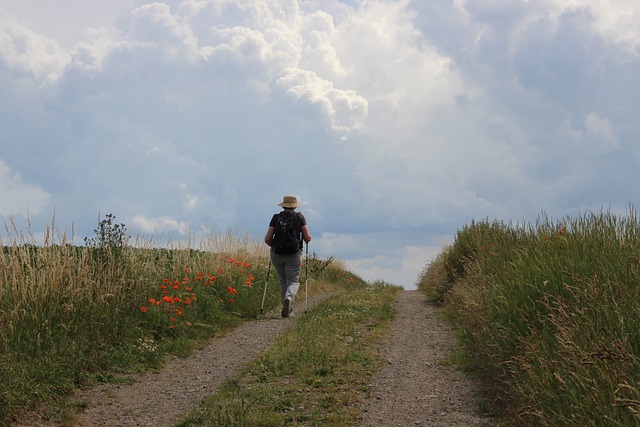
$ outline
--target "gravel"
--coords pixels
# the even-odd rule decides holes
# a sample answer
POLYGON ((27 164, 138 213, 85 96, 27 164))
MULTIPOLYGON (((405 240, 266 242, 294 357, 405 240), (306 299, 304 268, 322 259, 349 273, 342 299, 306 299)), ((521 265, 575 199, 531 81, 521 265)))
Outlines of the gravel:
POLYGON ((456 427, 454 426, 491 426, 490 420, 479 417, 478 410, 477 388, 474 383, 453 366, 446 362, 456 344, 453 332, 449 326, 442 320, 436 307, 425 302, 423 294, 418 291, 404 291, 399 294, 397 301, 398 314, 391 325, 391 332, 383 344, 383 353, 388 363, 372 378, 370 396, 361 406, 362 413, 357 425, 364 427, 405 426, 456 427))

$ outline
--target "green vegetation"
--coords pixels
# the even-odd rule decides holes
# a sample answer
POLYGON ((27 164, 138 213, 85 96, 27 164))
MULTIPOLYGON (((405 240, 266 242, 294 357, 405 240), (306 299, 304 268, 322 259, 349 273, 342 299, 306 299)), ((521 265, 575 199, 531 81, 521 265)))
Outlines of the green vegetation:
MULTIPOLYGON (((238 325, 242 321, 256 317, 260 310, 269 260, 265 246, 245 236, 210 235, 193 250, 193 241, 163 249, 152 241, 131 241, 123 224, 115 224, 115 216, 109 215, 97 226, 95 238, 85 240, 86 246, 68 245, 67 237, 53 229, 47 231, 44 244, 35 244, 18 231, 4 226, 13 237, 1 242, 0 259, 0 425, 16 415, 41 405, 55 406, 61 396, 67 395, 77 387, 90 385, 100 381, 118 381, 118 374, 161 366, 166 353, 185 355, 201 340, 238 325)), ((315 282, 309 293, 335 290, 357 279, 332 259, 323 260, 311 255, 307 266, 310 280, 315 282)), ((271 274, 264 310, 271 309, 279 304, 279 293, 275 277, 271 274)))
POLYGON ((395 296, 399 288, 380 283, 368 285, 360 281, 353 281, 343 292, 324 301, 296 321, 295 325, 276 341, 272 347, 247 367, 219 393, 207 399, 181 422, 178 426, 221 426, 266 427, 306 425, 346 427, 354 425, 358 414, 355 404, 360 394, 368 390, 370 376, 381 364, 376 345, 387 330, 395 312, 395 296))
MULTIPOLYGON (((544 426, 602 425, 611 426, 640 425, 640 224, 633 208, 623 217, 604 212, 553 220, 543 216, 533 224, 516 225, 486 220, 472 222, 458 231, 455 241, 423 270, 418 286, 433 301, 440 303, 460 334, 461 350, 455 355, 461 365, 481 378, 487 400, 510 424, 544 426)), ((55 230, 47 231, 44 244, 37 245, 14 230, 10 243, 0 241, 0 424, 41 405, 57 409, 52 416, 64 422, 65 410, 59 399, 79 387, 102 381, 120 381, 123 373, 161 366, 167 353, 186 355, 202 340, 258 316, 269 262, 264 244, 231 234, 209 236, 195 248, 191 241, 165 249, 151 241, 131 241, 124 225, 108 215, 82 247, 69 245, 64 235, 54 240, 55 230)), ((395 313, 394 297, 399 288, 382 283, 367 284, 347 271, 339 261, 311 256, 306 266, 313 294, 340 291, 301 316, 267 351, 180 422, 180 426, 261 426, 302 425, 353 426, 357 412, 353 404, 360 393, 366 393, 369 376, 379 368, 378 344, 395 313)), ((264 309, 269 310, 280 304, 274 273, 264 309)))
POLYGON ((519 425, 554 426, 595 425, 618 426, 640 425, 640 224, 632 208, 624 218, 605 212, 554 221, 544 217, 533 224, 515 226, 486 220, 472 223, 458 231, 455 242, 422 271, 419 286, 431 300, 441 302, 459 331, 463 348, 463 363, 482 378, 488 397, 496 398, 506 418, 519 425))

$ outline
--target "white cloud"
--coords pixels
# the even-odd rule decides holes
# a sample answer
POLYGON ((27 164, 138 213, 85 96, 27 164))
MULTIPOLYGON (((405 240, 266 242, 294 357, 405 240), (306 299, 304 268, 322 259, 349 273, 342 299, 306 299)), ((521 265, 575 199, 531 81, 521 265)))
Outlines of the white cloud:
POLYGON ((198 56, 198 41, 190 25, 178 15, 173 14, 169 5, 162 3, 151 3, 140 6, 131 12, 130 26, 126 30, 127 39, 146 47, 150 47, 154 51, 163 56, 165 60, 170 60, 165 56, 191 59, 198 56))
POLYGON ((319 78, 314 72, 293 68, 283 69, 281 76, 274 82, 274 89, 286 97, 290 97, 295 104, 310 107, 317 107, 321 116, 328 122, 330 130, 346 136, 352 130, 361 127, 362 123, 366 118, 368 109, 367 101, 352 90, 343 90, 335 89, 330 81, 319 78))
POLYGON ((58 73, 69 60, 69 56, 60 47, 57 42, 38 34, 12 19, 0 9, 0 66, 19 76, 27 75, 40 83, 52 74, 58 73))
POLYGON ((300 194, 319 255, 336 254, 364 275, 409 285, 442 235, 451 235, 472 218, 522 219, 535 217, 542 209, 555 216, 604 206, 625 207, 637 198, 637 116, 640 109, 640 60, 637 55, 639 6, 630 0, 546 0, 538 2, 455 1, 451 2, 400 1, 346 2, 335 0, 177 0, 150 2, 142 0, 86 1, 101 13, 87 11, 83 21, 80 6, 42 0, 29 0, 32 7, 5 1, 0 28, 0 144, 4 168, 1 188, 13 196, 12 210, 29 208, 33 224, 47 223, 54 208, 58 223, 75 224, 76 234, 91 233, 96 212, 111 212, 127 222, 132 232, 170 232, 185 236, 189 227, 199 231, 245 229, 261 238, 282 194, 300 194), (42 18, 47 14, 58 18, 56 26, 42 18))
POLYGON ((170 217, 147 217, 140 215, 131 218, 132 225, 136 227, 140 232, 150 234, 156 234, 161 235, 165 233, 177 232, 182 237, 187 236, 189 232, 189 224, 184 221, 180 221, 170 217))
POLYGON ((415 289, 419 278, 419 275, 427 264, 432 260, 443 250, 443 246, 433 246, 429 247, 417 246, 404 246, 406 247, 397 248, 369 258, 345 259, 345 263, 349 269, 365 280, 370 281, 376 281, 380 280, 389 283, 400 285, 406 289, 415 289))
POLYGON ((640 42, 640 29, 637 23, 638 16, 640 16, 640 4, 634 0, 619 0, 615 1, 605 0, 557 0, 553 2, 559 10, 558 13, 563 13, 569 10, 582 10, 588 7, 594 19, 593 28, 598 32, 609 39, 613 43, 620 44, 626 46, 631 54, 637 55, 636 49, 640 42))
POLYGON ((185 206, 186 211, 191 211, 195 210, 198 206, 200 199, 197 195, 191 194, 186 195, 185 206))
POLYGON ((7 216, 18 214, 26 217, 40 214, 51 197, 48 193, 37 185, 23 182, 21 175, 16 172, 12 172, 10 168, 0 159, 0 199, 2 202, 0 205, 0 214, 7 216))
POLYGON ((585 118, 585 126, 588 136, 589 137, 595 139, 597 144, 603 149, 619 148, 619 143, 616 138, 613 128, 609 120, 595 112, 591 112, 585 118))

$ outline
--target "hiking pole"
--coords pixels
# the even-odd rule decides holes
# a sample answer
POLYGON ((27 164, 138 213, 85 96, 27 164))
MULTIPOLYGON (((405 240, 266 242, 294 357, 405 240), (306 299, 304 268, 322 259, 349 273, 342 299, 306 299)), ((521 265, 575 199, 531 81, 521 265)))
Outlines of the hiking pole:
POLYGON ((271 266, 271 262, 270 260, 266 278, 265 283, 263 295, 262 302, 260 310, 260 314, 264 313, 263 312, 264 305, 266 296, 267 289, 271 266))
POLYGON ((308 253, 308 242, 305 242, 306 250, 305 271, 305 314, 307 313, 308 303, 308 258, 309 260, 308 253))

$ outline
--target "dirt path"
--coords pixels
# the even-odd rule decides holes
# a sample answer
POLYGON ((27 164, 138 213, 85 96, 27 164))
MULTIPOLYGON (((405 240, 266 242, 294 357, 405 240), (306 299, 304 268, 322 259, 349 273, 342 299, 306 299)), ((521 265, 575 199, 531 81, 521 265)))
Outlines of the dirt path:
POLYGON ((372 380, 373 397, 361 406, 362 414, 358 425, 363 427, 410 426, 449 427, 490 425, 489 421, 478 416, 474 384, 463 376, 461 372, 443 362, 450 354, 456 343, 451 328, 439 317, 437 308, 426 303, 422 294, 418 291, 404 291, 399 294, 397 302, 398 314, 391 327, 391 333, 384 344, 385 354, 388 363, 372 380))
POLYGON ((75 400, 88 403, 88 409, 83 413, 76 426, 81 427, 110 426, 151 426, 155 427, 170 426, 177 421, 205 397, 214 394, 244 365, 254 359, 269 347, 276 337, 294 324, 295 318, 282 319, 279 309, 267 314, 264 319, 248 322, 218 338, 210 340, 207 346, 195 352, 187 358, 175 358, 168 363, 160 373, 138 375, 132 385, 105 384, 80 395, 75 400))
MULTIPOLYGON (((244 365, 254 359, 269 347, 276 337, 292 325, 296 317, 283 319, 278 308, 257 320, 247 322, 237 328, 207 342, 206 346, 195 351, 187 358, 173 358, 166 363, 161 372, 155 372, 131 375, 132 384, 118 384, 112 383, 102 384, 88 390, 80 390, 72 397, 72 401, 87 408, 82 413, 77 415, 74 424, 64 423, 76 427, 95 427, 99 426, 118 427, 140 426, 149 427, 171 426, 205 397, 214 394, 244 365)), ((59 423, 38 419, 27 419, 15 424, 14 427, 59 427, 59 423)), ((309 307, 313 306, 318 300, 310 298, 309 307)))
MULTIPOLYGON (((390 335, 384 343, 385 355, 389 362, 372 380, 373 396, 361 404, 362 416, 358 424, 364 427, 405 426, 476 426, 487 424, 474 413, 477 407, 472 383, 464 379, 458 371, 440 362, 449 355, 455 343, 451 330, 438 316, 435 308, 425 303, 424 298, 419 291, 404 291, 399 293, 397 304, 399 311, 390 335)), ((162 372, 135 375, 133 384, 105 384, 77 394, 73 400, 86 406, 86 410, 78 416, 75 426, 87 427, 102 426, 170 426, 204 397, 215 393, 243 365, 251 361, 268 348, 275 338, 293 324, 296 318, 282 319, 278 310, 267 314, 264 319, 249 322, 219 338, 213 339, 206 346, 187 358, 176 358, 167 363, 162 372)), ((53 426, 53 424, 31 420, 21 426, 53 426)))

